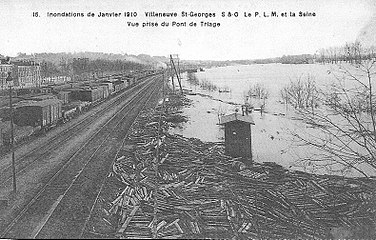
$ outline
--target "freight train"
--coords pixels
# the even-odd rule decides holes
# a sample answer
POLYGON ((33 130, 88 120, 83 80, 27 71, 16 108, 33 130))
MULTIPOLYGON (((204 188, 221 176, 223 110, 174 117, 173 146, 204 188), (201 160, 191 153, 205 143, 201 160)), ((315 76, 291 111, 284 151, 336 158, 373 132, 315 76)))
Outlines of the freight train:
MULTIPOLYGON (((114 94, 116 94, 131 86, 135 85, 142 79, 146 77, 145 75, 138 77, 126 77, 119 75, 114 76, 110 76, 100 81, 89 81, 78 83, 73 83, 62 85, 52 85, 41 88, 19 89, 18 95, 23 95, 22 99, 28 99, 15 104, 13 116, 14 123, 19 126, 26 126, 39 127, 42 129, 48 129, 60 122, 64 122, 71 119, 85 109, 110 97, 114 94)), ((150 73, 146 76, 156 75, 157 73, 150 73)))

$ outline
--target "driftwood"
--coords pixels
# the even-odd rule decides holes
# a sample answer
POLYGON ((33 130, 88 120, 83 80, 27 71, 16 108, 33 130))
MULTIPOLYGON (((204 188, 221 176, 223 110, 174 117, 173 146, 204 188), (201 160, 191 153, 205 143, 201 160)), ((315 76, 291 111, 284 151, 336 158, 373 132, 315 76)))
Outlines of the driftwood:
MULTIPOLYGON (((223 147, 212 143, 204 143, 196 139, 191 139, 168 133, 168 123, 163 120, 161 128, 161 138, 157 140, 157 115, 151 111, 142 113, 132 128, 128 138, 128 143, 136 146, 134 153, 128 152, 115 161, 111 178, 115 178, 125 186, 116 193, 107 210, 110 215, 120 216, 117 231, 122 237, 152 237, 154 226, 158 238, 240 238, 331 238, 330 232, 332 227, 345 227, 354 233, 363 229, 375 229, 375 214, 373 182, 369 180, 340 178, 331 176, 321 176, 298 172, 289 171, 274 163, 256 164, 245 164, 238 159, 233 159, 225 155, 223 147), (158 173, 155 175, 156 150, 157 145, 159 149, 158 173)), ((172 96, 167 104, 175 104, 172 96)))

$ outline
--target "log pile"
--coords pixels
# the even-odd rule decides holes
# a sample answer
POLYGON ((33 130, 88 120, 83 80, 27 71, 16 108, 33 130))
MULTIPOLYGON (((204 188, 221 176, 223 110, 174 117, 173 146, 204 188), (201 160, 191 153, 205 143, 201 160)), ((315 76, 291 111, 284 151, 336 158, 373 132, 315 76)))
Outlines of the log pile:
POLYGON ((374 181, 370 180, 314 175, 297 171, 289 171, 274 163, 252 164, 245 164, 243 159, 235 159, 225 155, 223 147, 213 143, 204 143, 197 139, 191 139, 168 133, 169 123, 165 120, 175 106, 181 104, 181 99, 170 97, 169 110, 158 109, 150 112, 143 112, 134 125, 128 138, 128 144, 135 147, 131 151, 123 151, 114 164, 112 173, 109 177, 117 179, 122 186, 107 206, 105 220, 118 219, 110 224, 116 226, 116 236, 122 238, 152 238, 154 230, 157 238, 218 238, 222 239, 279 238, 302 238, 306 239, 323 238, 332 238, 332 230, 338 228, 348 229, 351 233, 350 237, 375 235, 376 210, 374 181), (161 137, 157 140, 158 116, 162 113, 162 126, 161 137), (158 161, 158 173, 155 172, 154 161, 158 161), (160 156, 156 156, 156 146, 159 146, 160 156), (368 235, 360 235, 368 230, 368 235))

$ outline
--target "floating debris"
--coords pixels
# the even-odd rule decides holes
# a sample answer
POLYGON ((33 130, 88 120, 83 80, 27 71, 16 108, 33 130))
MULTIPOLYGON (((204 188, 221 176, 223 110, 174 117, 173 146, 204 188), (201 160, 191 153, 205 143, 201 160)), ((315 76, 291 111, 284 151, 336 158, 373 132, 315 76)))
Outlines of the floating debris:
POLYGON ((120 238, 150 238, 154 236, 158 238, 216 238, 225 239, 240 238, 244 239, 257 238, 298 238, 302 239, 333 238, 334 229, 345 228, 351 238, 375 236, 375 181, 368 179, 355 179, 332 176, 320 176, 297 171, 290 171, 273 162, 260 164, 256 163, 251 164, 249 159, 235 159, 224 154, 224 146, 213 143, 205 143, 198 140, 168 133, 169 124, 166 120, 177 108, 179 97, 172 95, 167 105, 167 114, 163 111, 143 112, 131 129, 127 143, 136 146, 132 152, 123 152, 113 165, 113 174, 108 177, 116 179, 123 186, 108 205, 103 218, 105 224, 115 226, 116 236, 120 238), (162 114, 161 132, 158 140, 158 115, 162 114), (155 155, 157 146, 159 147, 159 156, 155 155), (158 173, 155 163, 158 159, 158 173))

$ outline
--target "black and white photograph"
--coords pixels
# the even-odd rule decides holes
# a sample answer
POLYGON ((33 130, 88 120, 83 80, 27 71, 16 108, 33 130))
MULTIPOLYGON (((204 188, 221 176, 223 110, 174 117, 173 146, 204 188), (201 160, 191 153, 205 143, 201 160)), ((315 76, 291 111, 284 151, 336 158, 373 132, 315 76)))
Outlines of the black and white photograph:
POLYGON ((0 2, 0 239, 232 239, 376 239, 376 2, 372 0, 120 0, 13 0, 0 2))

